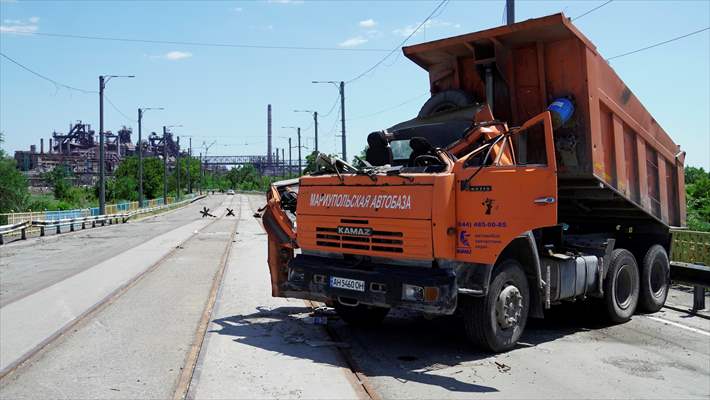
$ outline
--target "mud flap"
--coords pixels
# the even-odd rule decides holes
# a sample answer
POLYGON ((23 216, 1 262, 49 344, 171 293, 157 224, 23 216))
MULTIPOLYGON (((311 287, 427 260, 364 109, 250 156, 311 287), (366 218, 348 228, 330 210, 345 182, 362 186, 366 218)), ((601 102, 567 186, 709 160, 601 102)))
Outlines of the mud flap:
POLYGON ((294 258, 295 240, 295 235, 292 222, 281 207, 280 196, 276 187, 272 187, 267 194, 267 204, 266 209, 262 217, 263 224, 268 236, 268 264, 271 277, 272 297, 282 297, 281 290, 282 284, 287 281, 288 276, 288 264, 294 258))

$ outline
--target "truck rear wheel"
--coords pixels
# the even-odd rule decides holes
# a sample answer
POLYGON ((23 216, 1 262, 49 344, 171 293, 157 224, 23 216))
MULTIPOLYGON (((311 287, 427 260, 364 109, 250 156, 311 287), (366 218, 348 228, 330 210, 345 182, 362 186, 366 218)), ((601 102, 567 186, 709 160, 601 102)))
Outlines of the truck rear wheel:
POLYGON ((354 306, 345 305, 336 300, 334 303, 334 307, 339 316, 347 323, 354 326, 369 327, 380 325, 388 313, 390 309, 388 308, 372 306, 361 304, 354 306))
POLYGON ((639 307, 642 311, 653 313, 659 311, 665 303, 668 293, 670 273, 670 268, 668 256, 664 248, 659 245, 653 245, 647 252, 642 262, 640 288, 639 307))
POLYGON ((514 258, 504 261, 496 267, 487 295, 481 298, 465 298, 463 304, 463 316, 466 335, 474 344, 488 351, 497 352, 507 351, 514 347, 524 331, 528 315, 529 305, 529 291, 527 279, 521 266, 514 258))
POLYGON ((604 280, 604 299, 608 316, 611 321, 617 323, 622 323, 628 321, 634 313, 638 304, 639 294, 639 270, 635 259, 631 252, 625 249, 615 249, 612 254, 612 258, 609 269, 604 280))

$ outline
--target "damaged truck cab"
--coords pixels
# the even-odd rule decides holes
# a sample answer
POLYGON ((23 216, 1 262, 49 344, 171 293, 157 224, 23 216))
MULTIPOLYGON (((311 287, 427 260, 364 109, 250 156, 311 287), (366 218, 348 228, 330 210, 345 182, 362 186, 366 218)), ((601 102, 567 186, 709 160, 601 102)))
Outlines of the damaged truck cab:
POLYGON ((273 296, 309 299, 331 304, 347 323, 377 324, 393 306, 432 314, 461 313, 467 337, 490 352, 512 349, 524 330, 528 316, 542 317, 545 309, 559 302, 596 298, 614 323, 627 321, 639 307, 652 313, 663 305, 668 291, 670 226, 684 224, 683 155, 583 35, 561 14, 404 48, 404 54, 429 72, 431 96, 416 118, 369 135, 366 159, 357 167, 321 155, 319 172, 272 185, 263 219, 269 238, 269 263, 273 296))

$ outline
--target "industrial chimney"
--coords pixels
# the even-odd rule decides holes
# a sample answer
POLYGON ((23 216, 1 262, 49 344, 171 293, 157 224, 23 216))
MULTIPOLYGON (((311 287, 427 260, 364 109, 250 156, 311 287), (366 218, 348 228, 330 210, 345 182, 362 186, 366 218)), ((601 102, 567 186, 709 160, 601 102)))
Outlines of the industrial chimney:
POLYGON ((53 152, 53 139, 51 138, 49 138, 49 151, 48 151, 51 155, 53 152))
POLYGON ((40 138, 40 154, 44 154, 44 139, 42 138, 40 138))
POLYGON ((271 108, 271 104, 268 104, 267 109, 267 159, 269 166, 272 161, 272 123, 271 108))

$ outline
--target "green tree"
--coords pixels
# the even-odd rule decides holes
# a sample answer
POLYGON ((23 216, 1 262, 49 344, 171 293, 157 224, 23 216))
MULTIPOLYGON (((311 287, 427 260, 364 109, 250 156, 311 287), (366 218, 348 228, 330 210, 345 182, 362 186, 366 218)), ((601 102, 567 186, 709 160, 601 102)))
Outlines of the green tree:
MULTIPOLYGON (((15 160, 7 157, 4 151, 1 147, 4 141, 4 135, 0 131, 0 213, 23 210, 28 202, 29 196, 26 177, 21 172, 17 170, 15 160)), ((1 225, 6 221, 0 221, 1 225)))
POLYGON ((73 175, 73 174, 66 165, 59 165, 54 167, 51 171, 45 172, 42 176, 43 178, 52 188, 55 199, 60 200, 70 200, 72 196, 71 189, 72 186, 69 180, 73 175))
POLYGON ((689 229, 703 231, 710 231, 710 172, 706 172, 703 168, 691 167, 686 167, 685 172, 686 191, 687 213, 687 224, 689 229))

